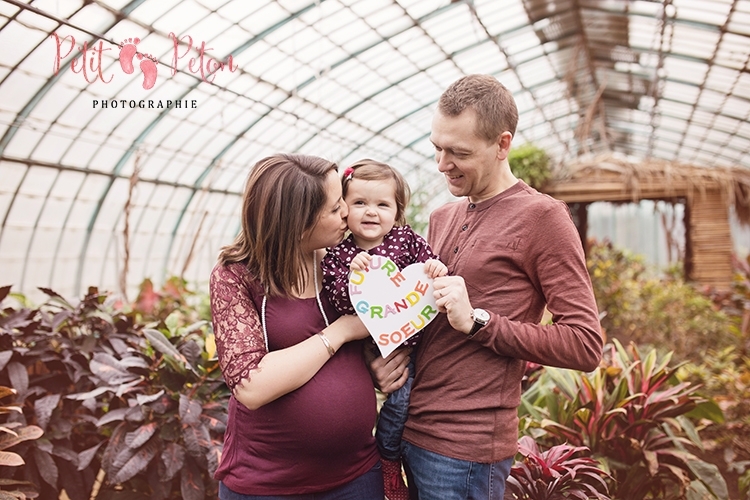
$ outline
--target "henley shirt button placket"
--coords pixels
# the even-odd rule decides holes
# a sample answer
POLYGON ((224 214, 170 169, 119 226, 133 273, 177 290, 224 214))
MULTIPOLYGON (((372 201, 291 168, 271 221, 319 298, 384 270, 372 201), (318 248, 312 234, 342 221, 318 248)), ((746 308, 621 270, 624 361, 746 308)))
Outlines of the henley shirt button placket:
POLYGON ((473 203, 470 203, 469 205, 469 209, 475 209, 476 207, 477 206, 473 203))
POLYGON ((463 230, 461 231, 466 231, 468 229, 468 225, 466 224, 464 224, 461 229, 463 230))

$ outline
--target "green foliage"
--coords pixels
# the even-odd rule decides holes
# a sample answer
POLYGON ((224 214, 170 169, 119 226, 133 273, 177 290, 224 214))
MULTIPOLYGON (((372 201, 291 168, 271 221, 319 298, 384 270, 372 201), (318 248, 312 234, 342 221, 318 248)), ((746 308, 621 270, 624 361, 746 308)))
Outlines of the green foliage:
POLYGON ((0 374, 0 383, 15 388, 22 411, 15 419, 21 425, 37 425, 45 434, 18 452, 26 462, 12 477, 33 484, 43 498, 56 498, 63 489, 71 500, 88 500, 98 487, 97 499, 142 498, 184 498, 190 500, 217 497, 217 483, 212 479, 221 452, 229 392, 221 377, 206 308, 200 306, 208 301, 187 289, 183 280, 171 279, 159 293, 146 280, 134 305, 121 304, 94 288, 75 306, 51 290, 42 289, 50 299, 37 308, 21 300, 18 308, 7 307, 0 312, 0 344, 9 350, 3 352, 4 368, 0 374), (105 482, 98 485, 96 477, 103 470, 105 482))
POLYGON ((519 453, 523 458, 514 464, 507 482, 508 490, 516 500, 535 500, 571 498, 610 500, 607 484, 603 478, 610 476, 598 467, 598 462, 588 457, 579 455, 590 451, 585 447, 577 447, 561 444, 542 452, 535 441, 528 436, 523 436, 519 441, 519 453))
POLYGON ((522 179, 530 186, 539 189, 551 177, 550 158, 544 150, 532 144, 527 143, 516 147, 512 147, 508 156, 508 160, 512 173, 518 178, 522 179))
POLYGON ((427 230, 429 223, 429 214, 425 207, 426 207, 430 200, 430 196, 427 191, 423 190, 412 193, 411 199, 409 204, 406 208, 406 219, 411 228, 418 234, 426 238, 427 234, 427 230))
POLYGON ((648 269, 642 258, 616 248, 609 243, 593 243, 590 249, 587 263, 599 309, 607 313, 600 323, 608 336, 617 338, 624 342, 633 341, 637 343, 665 347, 671 350, 677 359, 699 359, 708 347, 736 345, 739 339, 734 332, 732 318, 719 309, 711 298, 684 281, 681 275, 673 270, 664 277, 659 277, 648 269))
POLYGON ((740 478, 739 481, 740 491, 744 496, 743 498, 746 500, 750 500, 750 464, 748 467, 740 478))
MULTIPOLYGON (((655 350, 651 350, 643 357, 635 346, 626 351, 616 339, 608 350, 604 363, 591 374, 548 368, 524 395, 520 411, 522 431, 550 445, 565 443, 578 447, 587 447, 602 466, 615 479, 610 489, 614 498, 633 500, 657 498, 662 499, 682 498, 691 491, 709 491, 717 498, 726 498, 726 484, 715 467, 699 460, 687 447, 700 447, 701 443, 695 428, 686 415, 712 403, 696 395, 697 387, 687 382, 680 383, 674 376, 677 367, 669 367, 671 354, 659 359, 655 350)), ((710 416, 712 412, 704 412, 704 416, 710 416)))
POLYGON ((680 380, 689 382, 701 386, 701 394, 714 398, 723 400, 729 420, 739 420, 750 425, 750 358, 740 354, 733 345, 719 350, 709 349, 699 362, 688 362, 678 370, 677 376, 680 380))

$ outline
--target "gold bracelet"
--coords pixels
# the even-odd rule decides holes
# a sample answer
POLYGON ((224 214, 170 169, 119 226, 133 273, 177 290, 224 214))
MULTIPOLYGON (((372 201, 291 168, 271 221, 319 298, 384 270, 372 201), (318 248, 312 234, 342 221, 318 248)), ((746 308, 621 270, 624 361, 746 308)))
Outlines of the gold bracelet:
POLYGON ((332 346, 329 340, 325 335, 325 334, 321 332, 317 334, 321 339, 325 346, 328 352, 330 357, 334 356, 336 352, 332 346))

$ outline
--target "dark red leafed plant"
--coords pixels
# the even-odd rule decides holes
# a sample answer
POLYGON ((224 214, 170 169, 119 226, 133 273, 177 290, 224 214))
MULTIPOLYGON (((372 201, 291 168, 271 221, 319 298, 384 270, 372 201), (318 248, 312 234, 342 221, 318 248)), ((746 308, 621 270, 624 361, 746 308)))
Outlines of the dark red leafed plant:
MULTIPOLYGON (((43 430, 36 426, 25 426, 19 422, 6 422, 7 416, 22 412, 21 407, 8 405, 2 403, 0 409, 0 459, 0 499, 34 498, 38 497, 38 492, 31 482, 14 479, 7 479, 3 469, 7 467, 18 467, 24 465, 25 461, 20 454, 14 451, 25 442, 39 439, 43 434, 43 430)), ((15 394, 16 390, 0 385, 0 400, 15 394)))
POLYGON ((540 500, 585 499, 611 500, 605 478, 609 478, 608 474, 599 468, 597 462, 589 457, 580 455, 589 453, 589 448, 582 446, 575 447, 565 444, 555 446, 542 452, 535 441, 530 436, 523 436, 519 441, 519 454, 524 457, 512 467, 507 483, 508 490, 516 500, 540 500))
POLYGON ((524 408, 540 407, 542 415, 537 426, 547 432, 536 435, 549 444, 567 443, 574 446, 586 446, 615 480, 611 486, 612 495, 617 498, 631 500, 684 498, 689 492, 708 491, 716 498, 725 498, 726 485, 715 467, 701 461, 689 451, 690 446, 701 447, 700 439, 687 414, 710 402, 696 395, 697 386, 678 382, 674 374, 677 367, 669 367, 670 355, 658 359, 654 349, 643 357, 633 345, 627 351, 616 340, 605 356, 607 366, 602 366, 590 374, 548 368, 537 386, 525 394, 524 408))
POLYGON ((116 305, 111 297, 92 288, 82 301, 73 304, 51 290, 42 289, 50 299, 39 307, 30 306, 23 296, 9 294, 10 287, 0 287, 0 372, 0 383, 16 390, 16 405, 23 411, 14 416, 14 425, 37 426, 45 435, 16 448, 25 463, 4 476, 31 483, 41 498, 57 498, 63 489, 71 500, 90 500, 96 491, 96 500, 124 500, 132 498, 203 500, 216 497, 217 483, 212 477, 221 451, 229 392, 222 380, 204 301, 198 304, 189 296, 182 281, 172 279, 161 293, 145 282, 138 300, 132 305, 116 305), (12 307, 4 298, 14 297, 21 307, 12 307))

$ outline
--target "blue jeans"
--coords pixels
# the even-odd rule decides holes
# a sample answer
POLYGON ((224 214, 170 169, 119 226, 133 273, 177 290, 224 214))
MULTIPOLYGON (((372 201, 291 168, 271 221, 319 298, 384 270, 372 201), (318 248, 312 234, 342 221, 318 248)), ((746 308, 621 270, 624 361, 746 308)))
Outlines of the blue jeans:
POLYGON ((403 448, 404 465, 412 499, 427 500, 503 500, 506 481, 513 462, 513 457, 498 462, 488 463, 471 462, 448 457, 426 450, 404 441, 403 448))
POLYGON ((376 440, 379 451, 383 459, 394 461, 399 460, 401 456, 401 440, 408 414, 410 395, 414 374, 414 364, 413 357, 408 366, 409 374, 407 381, 401 388, 391 393, 381 407, 376 430, 376 440))
POLYGON ((245 495, 232 491, 221 482, 219 484, 219 500, 384 500, 384 485, 381 465, 379 461, 373 468, 361 476, 346 484, 325 492, 306 494, 275 496, 267 496, 245 495))

